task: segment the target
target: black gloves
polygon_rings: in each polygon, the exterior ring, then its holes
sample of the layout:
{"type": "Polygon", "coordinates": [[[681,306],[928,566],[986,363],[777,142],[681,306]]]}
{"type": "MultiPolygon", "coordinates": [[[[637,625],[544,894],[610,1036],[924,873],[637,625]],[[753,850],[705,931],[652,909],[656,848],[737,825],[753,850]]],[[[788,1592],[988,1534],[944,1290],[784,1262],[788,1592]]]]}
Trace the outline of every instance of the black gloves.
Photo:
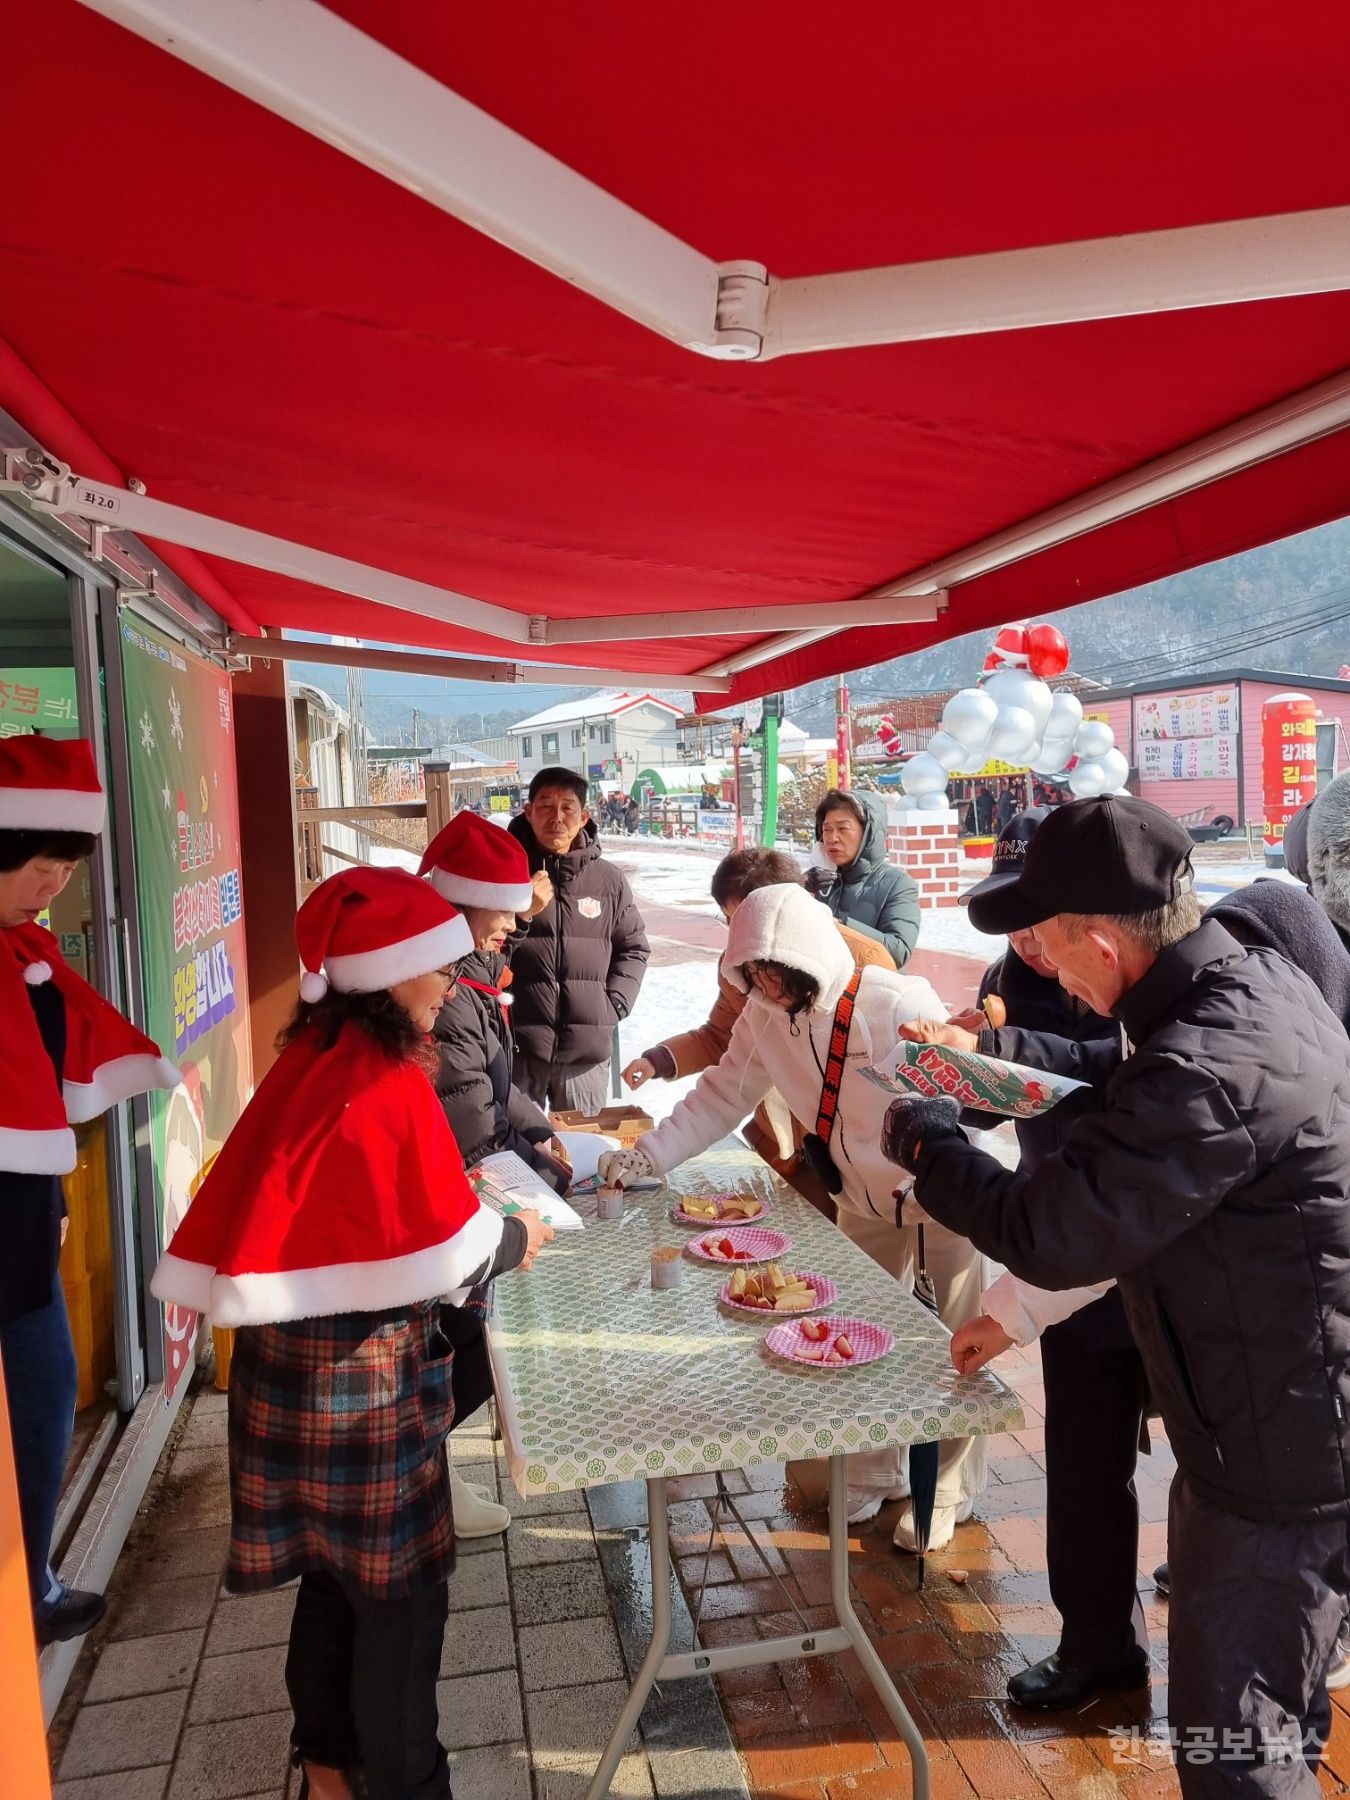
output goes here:
{"type": "Polygon", "coordinates": [[[898,1098],[890,1105],[883,1124],[881,1148],[888,1160],[910,1171],[914,1169],[914,1160],[919,1144],[935,1137],[959,1132],[960,1109],[955,1101],[947,1097],[933,1098],[898,1098]]]}
{"type": "Polygon", "coordinates": [[[837,872],[833,869],[828,869],[812,866],[805,871],[804,884],[808,892],[819,899],[832,887],[837,877],[837,872]]]}

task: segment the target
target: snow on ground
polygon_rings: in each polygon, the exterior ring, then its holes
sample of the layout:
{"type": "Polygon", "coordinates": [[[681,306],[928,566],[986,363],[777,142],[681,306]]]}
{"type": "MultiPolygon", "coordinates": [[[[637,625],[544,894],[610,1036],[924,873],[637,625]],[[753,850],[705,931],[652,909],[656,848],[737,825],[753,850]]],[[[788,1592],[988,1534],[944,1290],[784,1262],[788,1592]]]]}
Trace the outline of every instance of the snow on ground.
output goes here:
{"type": "MultiPolygon", "coordinates": [[[[621,1068],[655,1044],[706,1022],[716,996],[716,959],[706,953],[695,961],[649,967],[633,1012],[620,1026],[621,1068]]],[[[622,1102],[640,1105],[656,1120],[665,1119],[679,1100],[695,1085],[696,1075],[673,1081],[656,1080],[646,1083],[635,1093],[623,1091],[622,1102]]]]}

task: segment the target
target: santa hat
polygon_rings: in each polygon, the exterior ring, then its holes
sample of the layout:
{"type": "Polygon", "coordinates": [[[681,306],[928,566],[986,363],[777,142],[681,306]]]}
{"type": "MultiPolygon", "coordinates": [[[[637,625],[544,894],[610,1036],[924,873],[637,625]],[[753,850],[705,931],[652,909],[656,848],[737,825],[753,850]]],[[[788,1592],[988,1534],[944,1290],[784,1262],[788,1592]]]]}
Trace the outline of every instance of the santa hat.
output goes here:
{"type": "Polygon", "coordinates": [[[1028,621],[1016,621],[1000,628],[982,666],[982,676],[1006,669],[1024,669],[1029,668],[1028,621]]]}
{"type": "Polygon", "coordinates": [[[98,833],[105,823],[106,805],[91,744],[83,739],[55,739],[29,733],[0,740],[0,830],[98,833]]]}
{"type": "Polygon", "coordinates": [[[330,984],[342,993],[373,993],[455,962],[474,950],[472,935],[463,917],[426,883],[401,870],[363,866],[331,876],[311,893],[296,916],[296,936],[304,971],[300,984],[300,999],[312,1003],[320,1000],[330,984]]]}
{"type": "Polygon", "coordinates": [[[55,937],[32,923],[0,931],[0,1015],[7,1027],[0,1035],[0,1170],[53,1176],[70,1172],[76,1166],[76,1144],[69,1125],[87,1121],[122,1100],[149,1089],[172,1089],[179,1080],[178,1070],[161,1055],[157,1045],[137,1029],[62,959],[55,937]],[[51,983],[60,995],[65,1031],[63,1085],[45,1049],[34,1013],[23,990],[51,983]]]}
{"type": "Polygon", "coordinates": [[[523,845],[506,831],[468,810],[457,813],[429,844],[417,873],[430,876],[431,884],[442,897],[456,905],[519,913],[532,905],[533,893],[527,854],[523,845]]]}

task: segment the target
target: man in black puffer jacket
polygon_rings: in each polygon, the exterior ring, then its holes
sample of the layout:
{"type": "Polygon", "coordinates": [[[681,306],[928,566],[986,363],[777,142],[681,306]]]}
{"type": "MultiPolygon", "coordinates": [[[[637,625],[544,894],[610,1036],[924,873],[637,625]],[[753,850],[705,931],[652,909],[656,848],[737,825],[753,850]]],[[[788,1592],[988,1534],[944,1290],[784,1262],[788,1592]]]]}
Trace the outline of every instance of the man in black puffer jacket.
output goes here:
{"type": "Polygon", "coordinates": [[[573,771],[553,767],[535,774],[524,811],[508,828],[526,849],[535,892],[532,908],[510,946],[517,1085],[536,1103],[594,1114],[605,1104],[613,1029],[633,1010],[650,952],[641,919],[624,875],[603,859],[595,826],[589,818],[586,781],[573,771]]]}
{"type": "MultiPolygon", "coordinates": [[[[887,1150],[915,1174],[918,1205],[1025,1280],[1052,1291],[1115,1278],[1179,1467],[1170,1502],[1170,1717],[1184,1794],[1318,1795],[1318,1781],[1302,1757],[1330,1727],[1325,1678],[1350,1596],[1350,1056],[1344,1030],[1309,979],[1270,950],[1246,950],[1215,920],[1202,920],[1191,886],[1188,834],[1165,812],[1131,798],[1075,801],[1038,829],[1020,875],[973,919],[984,930],[1031,929],[1066,990],[1120,1021],[1132,1048],[1122,1060],[1110,1045],[1066,1045],[1066,1069],[1103,1084],[1102,1110],[1085,1115],[1032,1175],[1008,1172],[965,1140],[949,1100],[897,1101],[888,1120],[887,1150]]],[[[981,1047],[1015,1060],[1018,1032],[982,1034],[981,1047]]]]}
{"type": "MultiPolygon", "coordinates": [[[[1051,1597],[1063,1621],[1057,1649],[1008,1680],[1008,1697],[1018,1706],[1047,1710],[1078,1708],[1096,1693],[1145,1685],[1148,1677],[1147,1630],[1137,1592],[1139,1517],[1134,1478],[1147,1398],[1143,1369],[1117,1287],[1047,1327],[1040,1337],[1045,1396],[1046,1554],[1051,1597]]],[[[1119,1049],[1121,1027],[1066,991],[1040,957],[1033,931],[1012,931],[1004,955],[985,971],[978,999],[995,993],[1003,1002],[1009,1028],[1119,1049]]],[[[1016,1123],[1021,1171],[1030,1174],[1061,1146],[1080,1115],[1101,1105],[1098,1091],[1083,1087],[1046,1114],[1016,1123]]],[[[1019,877],[1032,836],[1051,812],[1043,806],[1017,813],[998,834],[991,873],[962,899],[978,911],[983,901],[1019,877]]],[[[1043,1322],[1029,1311],[1026,1290],[1005,1273],[984,1296],[985,1310],[1020,1344],[1043,1322]]],[[[986,1023],[979,1014],[950,1022],[979,1031],[986,1023]]]]}

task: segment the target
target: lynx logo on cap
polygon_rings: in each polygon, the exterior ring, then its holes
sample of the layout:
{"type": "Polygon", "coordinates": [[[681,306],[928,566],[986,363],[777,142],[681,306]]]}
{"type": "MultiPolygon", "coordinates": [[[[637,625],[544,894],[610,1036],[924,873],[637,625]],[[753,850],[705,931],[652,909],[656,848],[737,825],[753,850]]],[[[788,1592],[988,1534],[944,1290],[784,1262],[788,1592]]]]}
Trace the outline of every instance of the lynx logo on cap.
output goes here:
{"type": "Polygon", "coordinates": [[[1049,814],[1049,808],[1032,807],[1013,816],[999,834],[994,847],[992,873],[965,894],[959,897],[959,904],[968,905],[973,896],[980,896],[1017,878],[1025,860],[1028,846],[1038,826],[1049,814]]]}

